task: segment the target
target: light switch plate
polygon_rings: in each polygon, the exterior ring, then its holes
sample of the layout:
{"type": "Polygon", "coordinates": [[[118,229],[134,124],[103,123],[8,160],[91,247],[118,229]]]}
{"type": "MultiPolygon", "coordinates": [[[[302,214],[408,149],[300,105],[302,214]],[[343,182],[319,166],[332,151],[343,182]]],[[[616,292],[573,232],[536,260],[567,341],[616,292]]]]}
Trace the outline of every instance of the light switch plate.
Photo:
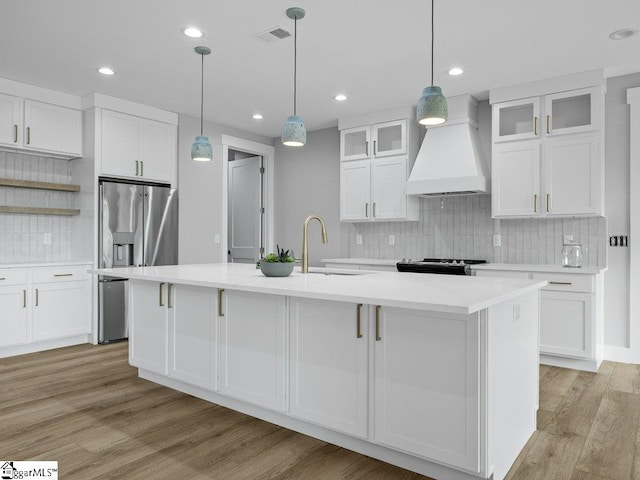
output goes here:
{"type": "Polygon", "coordinates": [[[44,233],[43,238],[43,243],[46,245],[50,245],[52,242],[52,234],[50,233],[44,233]]]}
{"type": "Polygon", "coordinates": [[[497,234],[495,235],[493,235],[493,246],[496,247],[500,247],[502,244],[501,239],[501,235],[497,234]]]}
{"type": "Polygon", "coordinates": [[[572,234],[568,234],[570,235],[563,235],[563,243],[568,244],[566,243],[570,243],[574,241],[574,238],[572,234]]]}

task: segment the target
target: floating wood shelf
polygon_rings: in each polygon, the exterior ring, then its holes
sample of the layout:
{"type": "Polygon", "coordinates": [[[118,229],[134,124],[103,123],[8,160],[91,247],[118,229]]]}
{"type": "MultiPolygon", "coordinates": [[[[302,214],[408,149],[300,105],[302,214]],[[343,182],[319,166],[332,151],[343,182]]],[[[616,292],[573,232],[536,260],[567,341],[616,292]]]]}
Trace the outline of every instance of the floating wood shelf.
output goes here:
{"type": "Polygon", "coordinates": [[[0,178],[0,186],[5,186],[21,188],[39,189],[72,192],[76,192],[80,191],[80,185],[65,184],[45,182],[24,180],[18,179],[0,178]]]}
{"type": "Polygon", "coordinates": [[[72,216],[81,214],[79,209],[52,208],[32,207],[4,206],[0,206],[0,213],[25,214],[55,215],[64,216],[72,216]]]}

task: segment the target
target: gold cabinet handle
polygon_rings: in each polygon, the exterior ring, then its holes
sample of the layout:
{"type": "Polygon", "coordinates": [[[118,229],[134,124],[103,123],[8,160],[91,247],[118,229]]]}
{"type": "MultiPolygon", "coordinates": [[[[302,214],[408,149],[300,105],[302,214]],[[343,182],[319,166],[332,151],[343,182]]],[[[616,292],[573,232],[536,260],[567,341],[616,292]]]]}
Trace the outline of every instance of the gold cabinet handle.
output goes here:
{"type": "Polygon", "coordinates": [[[534,135],[537,136],[538,134],[538,117],[536,116],[534,116],[534,135]]]}
{"type": "Polygon", "coordinates": [[[376,333],[376,341],[381,341],[382,339],[380,335],[380,314],[381,306],[379,305],[377,306],[376,307],[375,313],[376,333]]]}
{"type": "Polygon", "coordinates": [[[139,162],[137,159],[135,162],[136,165],[136,169],[135,176],[139,176],[139,162]]]}
{"type": "Polygon", "coordinates": [[[357,304],[357,316],[356,321],[357,319],[356,332],[356,337],[358,338],[362,338],[363,336],[361,332],[361,310],[363,306],[363,304],[357,304]]]}
{"type": "Polygon", "coordinates": [[[373,155],[376,156],[377,154],[376,144],[376,140],[374,140],[373,143],[373,155]]]}
{"type": "Polygon", "coordinates": [[[39,306],[39,289],[36,288],[35,291],[35,305],[36,307],[39,306]]]}
{"type": "Polygon", "coordinates": [[[144,172],[143,174],[144,168],[144,162],[142,161],[140,161],[140,176],[144,176],[144,172]]]}
{"type": "Polygon", "coordinates": [[[552,116],[548,115],[546,117],[546,128],[547,134],[549,134],[551,133],[551,129],[550,125],[551,117],[552,116]]]}
{"type": "Polygon", "coordinates": [[[369,218],[369,215],[368,210],[369,204],[367,203],[365,203],[365,217],[368,218],[369,218]]]}
{"type": "Polygon", "coordinates": [[[549,212],[550,212],[550,194],[547,193],[546,196],[546,211],[549,212]]]}
{"type": "Polygon", "coordinates": [[[572,285],[572,282],[564,282],[552,281],[547,282],[552,285],[572,285]]]}
{"type": "Polygon", "coordinates": [[[26,132],[27,130],[27,145],[30,144],[30,127],[27,127],[26,132]]]}
{"type": "Polygon", "coordinates": [[[374,219],[376,216],[376,202],[374,202],[372,206],[372,212],[374,219]]]}
{"type": "Polygon", "coordinates": [[[167,307],[169,308],[173,308],[172,296],[173,294],[173,288],[174,284],[170,283],[168,283],[167,294],[167,307]]]}
{"type": "Polygon", "coordinates": [[[6,280],[6,277],[0,277],[0,281],[6,280]]]}
{"type": "Polygon", "coordinates": [[[18,125],[16,124],[14,124],[14,143],[17,143],[18,141],[18,125]]]}
{"type": "Polygon", "coordinates": [[[219,289],[218,292],[218,315],[221,317],[225,316],[222,310],[222,302],[224,289],[219,289]]]}
{"type": "Polygon", "coordinates": [[[23,289],[23,308],[26,308],[26,295],[27,293],[26,289],[23,289]]]}
{"type": "Polygon", "coordinates": [[[159,306],[162,307],[164,306],[163,299],[163,289],[164,283],[160,283],[159,286],[159,306]]]}
{"type": "Polygon", "coordinates": [[[64,273],[62,274],[55,274],[52,276],[57,277],[69,277],[74,275],[71,273],[64,273]]]}
{"type": "Polygon", "coordinates": [[[533,197],[533,199],[534,213],[537,213],[537,206],[538,202],[537,198],[537,194],[534,194],[533,197]]]}

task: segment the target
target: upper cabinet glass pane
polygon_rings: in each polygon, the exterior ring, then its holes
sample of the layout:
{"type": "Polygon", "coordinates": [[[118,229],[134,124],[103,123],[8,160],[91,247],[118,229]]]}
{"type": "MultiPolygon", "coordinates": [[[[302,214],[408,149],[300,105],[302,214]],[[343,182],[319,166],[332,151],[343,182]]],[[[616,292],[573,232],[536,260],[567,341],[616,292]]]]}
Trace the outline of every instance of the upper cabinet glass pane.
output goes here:
{"type": "Polygon", "coordinates": [[[368,156],[367,147],[367,130],[361,130],[359,131],[345,133],[343,139],[343,157],[346,158],[353,157],[368,156]]]}
{"type": "Polygon", "coordinates": [[[552,113],[553,129],[577,127],[591,124],[591,94],[584,94],[579,96],[556,99],[552,100],[552,113]]]}
{"type": "Polygon", "coordinates": [[[513,135],[529,134],[534,132],[534,104],[522,104],[502,108],[500,109],[499,136],[501,137],[513,135]]]}
{"type": "Polygon", "coordinates": [[[377,128],[377,153],[380,153],[390,151],[396,151],[402,148],[403,136],[402,125],[400,124],[377,128]]]}

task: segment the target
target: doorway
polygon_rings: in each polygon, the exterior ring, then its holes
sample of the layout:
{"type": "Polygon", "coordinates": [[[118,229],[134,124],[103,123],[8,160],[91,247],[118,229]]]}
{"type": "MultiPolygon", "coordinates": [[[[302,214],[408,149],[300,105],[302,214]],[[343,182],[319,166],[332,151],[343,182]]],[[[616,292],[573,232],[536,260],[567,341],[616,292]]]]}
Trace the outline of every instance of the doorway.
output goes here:
{"type": "Polygon", "coordinates": [[[265,212],[263,190],[264,192],[264,157],[232,149],[228,149],[228,200],[227,259],[228,263],[255,263],[264,254],[264,220],[265,212]]]}

